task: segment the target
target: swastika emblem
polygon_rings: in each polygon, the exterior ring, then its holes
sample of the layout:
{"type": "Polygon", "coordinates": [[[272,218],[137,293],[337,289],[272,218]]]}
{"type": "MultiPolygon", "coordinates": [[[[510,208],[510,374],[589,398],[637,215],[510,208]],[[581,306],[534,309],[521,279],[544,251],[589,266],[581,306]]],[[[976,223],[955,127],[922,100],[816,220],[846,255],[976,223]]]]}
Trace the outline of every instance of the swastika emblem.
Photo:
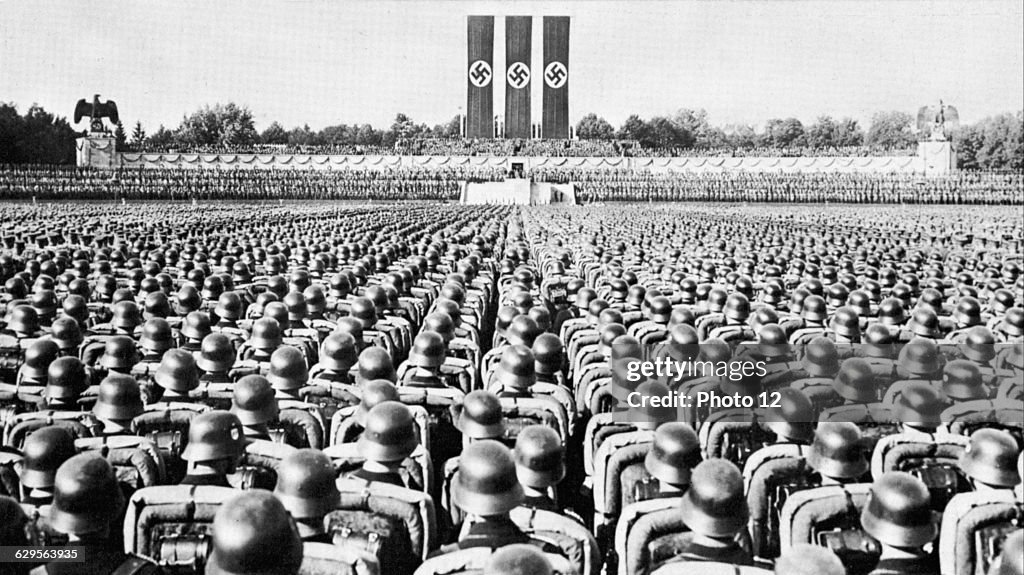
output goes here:
{"type": "Polygon", "coordinates": [[[469,78],[471,83],[475,86],[480,88],[485,87],[490,83],[492,76],[491,66],[485,61],[481,60],[477,60],[470,65],[469,70],[469,78]]]}
{"type": "Polygon", "coordinates": [[[514,62],[508,69],[506,74],[509,85],[516,89],[524,88],[530,82],[530,70],[528,66],[522,62],[514,62]]]}
{"type": "Polygon", "coordinates": [[[565,66],[560,61],[553,61],[546,66],[544,73],[544,78],[547,85],[553,89],[558,89],[566,84],[568,77],[568,72],[565,66]]]}

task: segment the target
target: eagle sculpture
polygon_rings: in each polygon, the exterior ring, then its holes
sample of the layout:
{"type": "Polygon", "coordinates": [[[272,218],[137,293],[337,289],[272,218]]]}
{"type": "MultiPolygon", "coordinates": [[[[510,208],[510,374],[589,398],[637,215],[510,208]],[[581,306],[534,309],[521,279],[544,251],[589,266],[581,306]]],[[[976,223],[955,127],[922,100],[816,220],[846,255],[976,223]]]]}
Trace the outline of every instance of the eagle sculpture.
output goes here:
{"type": "Polygon", "coordinates": [[[919,131],[930,136],[931,140],[944,140],[953,134],[959,126],[959,118],[957,109],[952,106],[943,104],[941,99],[938,106],[924,106],[919,109],[917,120],[917,127],[919,131]]]}
{"type": "Polygon", "coordinates": [[[117,107],[114,101],[110,100],[100,103],[99,94],[95,95],[91,104],[84,99],[80,99],[76,105],[74,116],[74,122],[78,124],[85,115],[91,118],[90,127],[91,131],[98,132],[104,131],[102,118],[109,118],[112,123],[117,124],[119,120],[117,107]]]}

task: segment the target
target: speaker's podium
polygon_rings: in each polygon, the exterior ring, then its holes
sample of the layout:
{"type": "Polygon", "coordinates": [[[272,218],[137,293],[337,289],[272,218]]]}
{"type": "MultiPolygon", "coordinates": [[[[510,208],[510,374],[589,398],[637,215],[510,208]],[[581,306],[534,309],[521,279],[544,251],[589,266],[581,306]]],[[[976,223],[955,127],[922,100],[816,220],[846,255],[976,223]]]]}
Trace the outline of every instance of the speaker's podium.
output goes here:
{"type": "Polygon", "coordinates": [[[510,175],[502,181],[490,182],[480,182],[468,181],[462,182],[460,200],[461,204],[486,205],[523,205],[576,204],[574,183],[556,184],[544,182],[536,182],[524,175],[523,164],[513,163],[510,175]]]}

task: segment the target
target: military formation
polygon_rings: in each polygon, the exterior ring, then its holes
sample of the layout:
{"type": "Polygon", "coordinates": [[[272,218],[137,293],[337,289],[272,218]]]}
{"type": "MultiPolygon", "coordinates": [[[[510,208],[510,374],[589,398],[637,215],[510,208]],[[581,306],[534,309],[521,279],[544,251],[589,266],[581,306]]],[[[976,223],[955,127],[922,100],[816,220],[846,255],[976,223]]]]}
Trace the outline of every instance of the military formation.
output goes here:
{"type": "MultiPolygon", "coordinates": [[[[548,575],[801,574],[1021,574],[1024,561],[1024,439],[1024,284],[1021,217],[1002,208],[766,206],[715,205],[560,208],[489,206],[199,203],[21,203],[0,206],[0,328],[0,546],[63,546],[80,551],[80,562],[1,563],[1,573],[418,574],[548,575]],[[678,362],[752,360],[766,366],[763,376],[650,378],[624,385],[624,365],[661,358],[678,362]],[[757,409],[625,407],[625,391],[651,396],[710,391],[747,396],[770,393],[777,399],[757,409]]],[[[207,176],[153,171],[185,187],[207,176]]],[[[232,173],[217,184],[247,186],[255,176],[232,173]]]]}
{"type": "MultiPolygon", "coordinates": [[[[58,166],[0,166],[0,199],[45,201],[64,200],[151,200],[184,201],[234,200],[277,201],[284,199],[384,201],[417,200],[459,200],[463,182],[503,181],[510,174],[504,167],[488,167],[470,159],[467,164],[425,168],[380,166],[381,157],[364,159],[357,167],[335,167],[321,170],[289,169],[180,169],[199,166],[203,160],[196,154],[193,162],[159,168],[126,168],[110,171],[58,166]]],[[[578,203],[627,202],[713,202],[905,204],[1021,205],[1024,194],[1024,178],[1020,174],[964,172],[928,179],[906,174],[840,173],[751,173],[741,172],[699,173],[619,168],[581,168],[568,165],[559,168],[533,167],[522,175],[540,182],[575,183],[578,203]]]]}

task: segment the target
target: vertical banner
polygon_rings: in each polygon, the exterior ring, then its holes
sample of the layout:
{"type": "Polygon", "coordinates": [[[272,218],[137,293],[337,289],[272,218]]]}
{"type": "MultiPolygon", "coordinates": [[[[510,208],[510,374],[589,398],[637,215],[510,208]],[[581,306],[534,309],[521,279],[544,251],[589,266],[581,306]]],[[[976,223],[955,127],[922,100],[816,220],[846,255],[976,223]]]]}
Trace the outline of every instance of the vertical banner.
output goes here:
{"type": "Polygon", "coordinates": [[[543,68],[542,72],[543,86],[542,137],[546,139],[563,139],[569,137],[568,85],[569,75],[569,33],[570,19],[566,16],[544,16],[543,21],[543,68]]]}
{"type": "Polygon", "coordinates": [[[468,16],[468,50],[466,132],[466,138],[494,138],[493,88],[493,75],[494,16],[468,16]]]}
{"type": "Polygon", "coordinates": [[[505,138],[529,139],[531,124],[531,70],[532,16],[510,16],[505,18],[506,28],[506,92],[505,115],[505,138]]]}

